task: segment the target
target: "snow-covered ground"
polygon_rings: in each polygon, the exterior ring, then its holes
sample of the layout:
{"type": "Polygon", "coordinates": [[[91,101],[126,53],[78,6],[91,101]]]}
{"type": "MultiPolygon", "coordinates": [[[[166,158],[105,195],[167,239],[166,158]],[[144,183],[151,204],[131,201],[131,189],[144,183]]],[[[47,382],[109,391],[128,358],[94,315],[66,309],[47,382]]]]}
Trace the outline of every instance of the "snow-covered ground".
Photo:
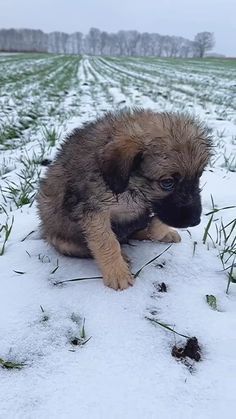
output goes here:
{"type": "Polygon", "coordinates": [[[235,83],[236,61],[207,60],[202,62],[193,60],[133,59],[31,55],[20,54],[0,56],[0,254],[0,283],[1,287],[0,322],[0,419],[74,418],[87,419],[158,419],[180,418],[193,419],[234,418],[236,410],[235,384],[236,380],[236,290],[234,261],[236,226],[236,105],[235,83]],[[170,246],[161,243],[133,242],[133,246],[125,246],[135,272],[148,261],[163,252],[161,256],[142,270],[133,287],[123,292],[116,292],[105,287],[101,280],[86,280],[56,284],[61,281],[101,275],[93,261],[63,257],[40,239],[37,214],[34,199],[38,178],[45,170],[40,163],[46,158],[54,157],[59,141],[73,128],[104,113],[125,106],[143,106],[159,111],[175,110],[191,112],[203,119],[213,130],[215,142],[215,156],[202,178],[203,217],[200,226],[179,232],[183,242],[170,246]],[[197,362],[189,358],[179,360],[172,356],[172,346],[184,347],[187,339],[177,333],[191,337],[196,336],[200,345],[201,361],[197,362]],[[213,295],[213,305],[208,304],[206,295],[213,295]],[[160,284],[164,282],[168,292],[160,292],[160,284]],[[223,251],[223,265],[219,256],[223,251]]]}

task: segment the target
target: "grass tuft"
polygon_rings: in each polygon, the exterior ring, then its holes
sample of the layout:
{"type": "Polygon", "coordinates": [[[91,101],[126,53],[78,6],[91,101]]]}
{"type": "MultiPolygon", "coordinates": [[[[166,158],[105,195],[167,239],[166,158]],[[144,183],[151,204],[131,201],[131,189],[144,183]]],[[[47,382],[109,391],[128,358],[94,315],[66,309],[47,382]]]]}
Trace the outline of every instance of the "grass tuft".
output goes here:
{"type": "Polygon", "coordinates": [[[1,250],[0,251],[0,256],[2,256],[3,255],[5,251],[5,247],[8,240],[10,236],[14,222],[14,216],[13,216],[10,223],[8,223],[8,218],[5,224],[1,226],[0,230],[0,234],[2,231],[4,235],[4,238],[1,250]]]}
{"type": "Polygon", "coordinates": [[[59,142],[60,139],[62,134],[59,130],[54,127],[50,127],[44,126],[42,129],[42,131],[43,139],[49,143],[51,147],[55,146],[57,142],[59,142]]]}
{"type": "Polygon", "coordinates": [[[236,218],[234,218],[229,222],[225,225],[222,219],[214,219],[214,214],[220,211],[224,211],[230,209],[234,209],[236,206],[230,206],[219,208],[217,208],[215,204],[212,195],[211,197],[212,205],[213,209],[205,215],[210,215],[209,220],[205,229],[203,237],[203,244],[207,244],[207,238],[210,238],[213,246],[219,250],[219,255],[221,262],[223,266],[223,270],[227,271],[228,279],[226,293],[230,292],[229,291],[230,284],[236,282],[235,276],[235,272],[236,248],[236,218]],[[213,224],[215,228],[215,239],[213,239],[213,235],[212,228],[213,224]]]}
{"type": "Polygon", "coordinates": [[[1,358],[0,359],[0,367],[11,370],[13,369],[17,369],[18,370],[23,368],[26,364],[24,363],[15,362],[11,361],[7,361],[1,358]]]}

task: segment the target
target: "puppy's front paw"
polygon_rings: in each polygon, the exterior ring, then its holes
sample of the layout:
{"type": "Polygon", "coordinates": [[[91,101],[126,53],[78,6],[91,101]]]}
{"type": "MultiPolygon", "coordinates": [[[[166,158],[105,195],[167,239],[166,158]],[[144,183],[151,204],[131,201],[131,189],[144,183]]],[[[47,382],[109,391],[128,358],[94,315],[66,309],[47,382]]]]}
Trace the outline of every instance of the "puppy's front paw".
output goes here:
{"type": "Polygon", "coordinates": [[[118,267],[116,266],[111,266],[109,270],[106,270],[106,272],[103,272],[103,280],[105,285],[116,290],[120,289],[121,290],[127,289],[128,287],[133,285],[134,283],[134,279],[126,264],[124,263],[118,267]]]}
{"type": "Polygon", "coordinates": [[[158,241],[168,243],[177,243],[181,241],[181,238],[179,234],[176,230],[161,222],[157,217],[153,217],[153,218],[148,229],[148,233],[149,237],[152,241],[158,241]]]}
{"type": "Polygon", "coordinates": [[[159,240],[160,242],[171,243],[177,243],[181,241],[181,237],[177,231],[173,229],[170,228],[166,235],[160,239],[159,240]]]}

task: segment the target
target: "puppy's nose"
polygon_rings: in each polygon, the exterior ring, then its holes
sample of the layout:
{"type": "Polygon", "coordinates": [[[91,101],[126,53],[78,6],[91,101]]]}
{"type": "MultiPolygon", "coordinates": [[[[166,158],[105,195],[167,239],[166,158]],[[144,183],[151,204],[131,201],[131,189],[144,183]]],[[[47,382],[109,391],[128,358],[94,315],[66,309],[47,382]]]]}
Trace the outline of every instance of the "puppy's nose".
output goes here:
{"type": "Polygon", "coordinates": [[[190,225],[189,223],[189,227],[191,227],[195,226],[199,224],[201,220],[200,218],[193,220],[191,223],[190,225]]]}

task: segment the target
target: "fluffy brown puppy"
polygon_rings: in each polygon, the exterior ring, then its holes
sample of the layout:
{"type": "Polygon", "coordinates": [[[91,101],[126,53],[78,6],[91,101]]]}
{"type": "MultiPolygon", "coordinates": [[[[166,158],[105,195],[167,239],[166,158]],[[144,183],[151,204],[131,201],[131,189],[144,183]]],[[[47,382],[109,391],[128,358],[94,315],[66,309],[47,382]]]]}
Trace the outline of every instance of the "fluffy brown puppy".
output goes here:
{"type": "Polygon", "coordinates": [[[180,236],[172,227],[187,227],[197,225],[200,221],[201,207],[199,179],[210,158],[211,150],[211,137],[208,128],[197,120],[185,114],[163,113],[156,113],[150,110],[125,111],[109,113],[96,121],[86,124],[81,128],[73,131],[64,142],[54,162],[49,167],[45,178],[41,181],[40,190],[37,198],[43,237],[60,252],[67,255],[81,257],[94,257],[100,267],[105,284],[115,289],[124,289],[133,284],[133,278],[126,259],[121,251],[120,243],[124,243],[130,238],[142,240],[146,239],[170,242],[180,242],[180,236]]]}

